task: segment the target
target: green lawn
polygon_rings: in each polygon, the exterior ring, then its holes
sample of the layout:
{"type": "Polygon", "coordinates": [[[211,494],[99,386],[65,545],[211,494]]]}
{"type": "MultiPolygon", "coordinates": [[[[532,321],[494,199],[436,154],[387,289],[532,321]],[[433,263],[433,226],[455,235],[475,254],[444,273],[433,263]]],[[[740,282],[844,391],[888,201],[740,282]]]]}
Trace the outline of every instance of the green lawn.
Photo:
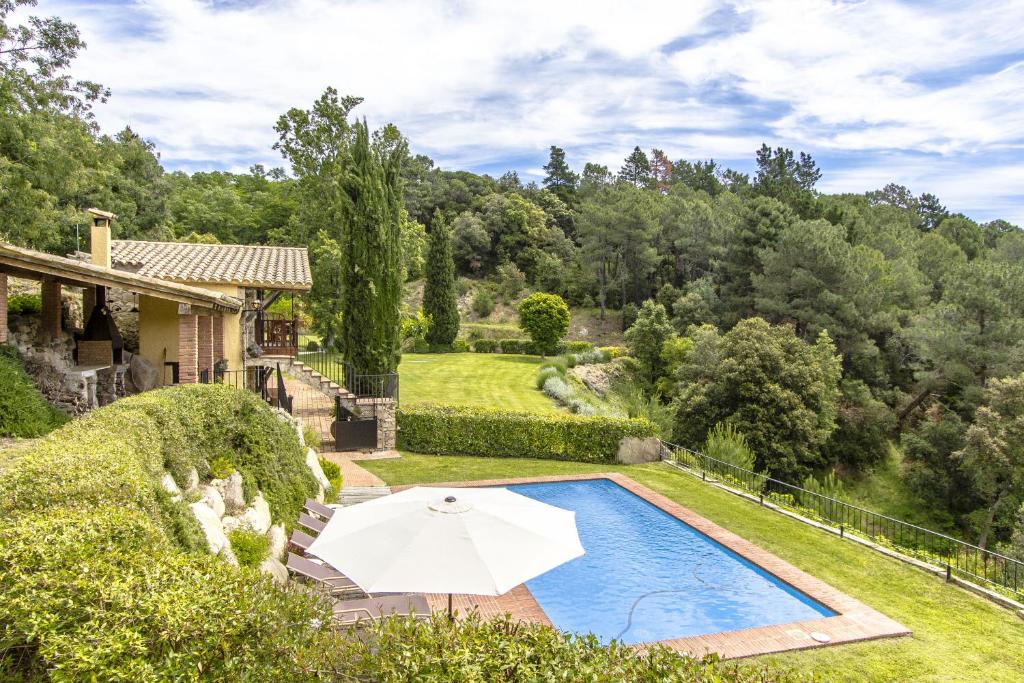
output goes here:
{"type": "Polygon", "coordinates": [[[450,353],[446,354],[404,354],[399,368],[400,378],[400,398],[402,404],[427,403],[489,407],[532,412],[554,412],[558,410],[552,401],[536,388],[535,379],[540,359],[534,356],[497,354],[450,353]]]}
{"type": "Polygon", "coordinates": [[[814,673],[824,681],[1024,681],[1024,622],[1013,613],[901,563],[748,502],[662,464],[635,466],[591,465],[540,460],[426,456],[403,453],[403,459],[360,462],[390,484],[434,482],[584,472],[619,471],[664,494],[895,619],[914,631],[912,637],[840,646],[762,658],[778,665],[814,673]]]}

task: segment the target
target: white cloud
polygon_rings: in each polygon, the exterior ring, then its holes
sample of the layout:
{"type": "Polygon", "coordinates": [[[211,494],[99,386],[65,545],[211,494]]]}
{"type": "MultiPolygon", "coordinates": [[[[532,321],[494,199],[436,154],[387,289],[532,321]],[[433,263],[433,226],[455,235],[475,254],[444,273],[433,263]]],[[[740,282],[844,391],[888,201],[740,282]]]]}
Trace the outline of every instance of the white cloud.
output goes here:
{"type": "Polygon", "coordinates": [[[726,161],[749,160],[761,140],[807,150],[820,159],[838,155],[849,162],[824,168],[828,189],[863,192],[907,172],[915,191],[933,191],[956,209],[1001,206],[1010,218],[1024,224],[1024,200],[1011,178],[1024,162],[1024,66],[999,58],[1023,52],[1024,3],[905,4],[897,1],[861,3],[806,0],[748,1],[728,6],[708,0],[681,2],[489,2],[468,0],[392,1],[269,0],[231,9],[200,0],[142,0],[117,8],[106,2],[44,2],[39,9],[77,22],[90,46],[74,65],[75,74],[105,83],[115,95],[97,114],[107,131],[129,123],[158,142],[165,161],[171,166],[244,168],[252,162],[281,163],[271,148],[276,117],[291,106],[308,106],[328,84],[367,100],[357,111],[376,125],[393,120],[413,142],[447,168],[499,164],[506,159],[542,158],[549,144],[564,146],[574,166],[591,159],[615,167],[634,145],[662,147],[673,158],[713,157],[726,161]],[[692,48],[669,54],[660,48],[689,35],[692,48]],[[935,162],[903,164],[909,152],[931,154],[935,162]],[[950,179],[990,177],[991,183],[950,179]],[[717,19],[711,32],[704,20],[717,19]]]}

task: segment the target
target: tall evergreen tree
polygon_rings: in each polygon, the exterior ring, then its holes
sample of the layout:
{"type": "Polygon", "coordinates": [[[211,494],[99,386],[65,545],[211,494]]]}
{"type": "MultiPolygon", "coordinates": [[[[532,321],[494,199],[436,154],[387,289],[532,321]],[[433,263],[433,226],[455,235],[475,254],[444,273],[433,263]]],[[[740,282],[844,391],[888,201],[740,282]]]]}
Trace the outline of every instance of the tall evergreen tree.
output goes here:
{"type": "Polygon", "coordinates": [[[652,181],[652,169],[650,161],[645,153],[641,150],[639,146],[636,146],[630,155],[624,160],[624,164],[619,173],[619,178],[634,185],[635,187],[640,188],[646,187],[650,185],[652,181]]]}
{"type": "Polygon", "coordinates": [[[549,162],[543,166],[546,174],[542,184],[567,204],[573,204],[579,180],[579,176],[571,170],[565,159],[565,151],[557,146],[551,145],[549,162]]]}
{"type": "Polygon", "coordinates": [[[359,373],[377,374],[394,372],[398,366],[401,281],[401,245],[400,228],[402,201],[400,166],[406,151],[404,141],[384,147],[371,146],[368,126],[365,121],[353,125],[352,165],[343,179],[343,189],[348,199],[343,245],[346,258],[343,271],[341,335],[346,359],[359,373]]]}
{"type": "Polygon", "coordinates": [[[457,305],[452,247],[451,231],[439,212],[435,212],[430,234],[423,304],[424,313],[431,318],[432,322],[425,340],[432,345],[451,345],[457,336],[459,328],[459,313],[457,305]]]}

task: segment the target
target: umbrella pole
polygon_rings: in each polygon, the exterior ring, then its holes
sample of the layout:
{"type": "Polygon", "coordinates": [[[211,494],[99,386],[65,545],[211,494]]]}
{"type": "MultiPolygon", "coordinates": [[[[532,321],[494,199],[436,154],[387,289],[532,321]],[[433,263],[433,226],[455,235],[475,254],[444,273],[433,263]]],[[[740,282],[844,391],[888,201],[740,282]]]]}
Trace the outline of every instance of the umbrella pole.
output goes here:
{"type": "Polygon", "coordinates": [[[450,621],[454,621],[453,608],[453,597],[450,592],[448,595],[448,616],[450,621]]]}

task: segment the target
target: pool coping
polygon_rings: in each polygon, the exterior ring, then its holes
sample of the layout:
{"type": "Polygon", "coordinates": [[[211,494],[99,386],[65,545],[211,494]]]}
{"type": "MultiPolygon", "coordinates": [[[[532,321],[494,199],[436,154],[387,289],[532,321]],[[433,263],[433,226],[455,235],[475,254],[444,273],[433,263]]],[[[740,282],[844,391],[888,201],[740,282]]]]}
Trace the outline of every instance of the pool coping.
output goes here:
{"type": "MultiPolygon", "coordinates": [[[[833,611],[837,615],[808,620],[644,643],[634,646],[640,648],[657,643],[696,656],[702,656],[713,652],[726,659],[749,657],[885,638],[911,635],[911,631],[896,621],[670,499],[620,473],[589,473],[588,474],[541,476],[454,482],[426,483],[392,486],[394,492],[418,486],[473,487],[592,480],[610,480],[693,528],[802,593],[833,611]],[[811,633],[827,635],[829,642],[821,643],[812,637],[811,633]]],[[[514,618],[551,625],[550,621],[524,584],[497,598],[482,598],[478,596],[456,596],[456,606],[463,610],[477,609],[485,616],[497,616],[507,612],[514,618]]],[[[448,597],[430,595],[430,601],[439,607],[448,597]]]]}

